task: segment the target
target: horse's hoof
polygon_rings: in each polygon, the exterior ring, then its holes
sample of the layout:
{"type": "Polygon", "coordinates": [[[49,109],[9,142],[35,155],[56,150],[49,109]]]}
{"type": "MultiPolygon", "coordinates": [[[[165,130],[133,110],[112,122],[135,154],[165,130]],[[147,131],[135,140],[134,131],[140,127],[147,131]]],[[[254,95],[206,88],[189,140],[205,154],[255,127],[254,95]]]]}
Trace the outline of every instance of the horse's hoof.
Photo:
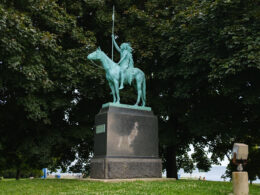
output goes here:
{"type": "Polygon", "coordinates": [[[120,86],[119,90],[123,89],[124,87],[125,86],[120,86]]]}

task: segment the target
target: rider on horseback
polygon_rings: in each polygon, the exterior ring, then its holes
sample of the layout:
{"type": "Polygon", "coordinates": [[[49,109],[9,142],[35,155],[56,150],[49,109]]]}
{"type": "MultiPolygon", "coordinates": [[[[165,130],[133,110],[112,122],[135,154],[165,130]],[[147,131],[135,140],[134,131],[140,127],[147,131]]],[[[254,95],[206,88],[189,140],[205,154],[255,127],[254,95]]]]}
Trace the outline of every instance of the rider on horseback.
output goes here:
{"type": "Polygon", "coordinates": [[[117,63],[119,64],[121,68],[120,72],[121,80],[121,84],[119,89],[123,89],[124,87],[125,72],[127,69],[131,71],[128,71],[128,81],[130,85],[132,81],[132,76],[131,69],[134,68],[134,64],[132,54],[132,49],[129,43],[122,43],[119,48],[115,40],[115,39],[114,35],[112,35],[112,39],[115,46],[115,47],[120,54],[120,61],[117,63]]]}

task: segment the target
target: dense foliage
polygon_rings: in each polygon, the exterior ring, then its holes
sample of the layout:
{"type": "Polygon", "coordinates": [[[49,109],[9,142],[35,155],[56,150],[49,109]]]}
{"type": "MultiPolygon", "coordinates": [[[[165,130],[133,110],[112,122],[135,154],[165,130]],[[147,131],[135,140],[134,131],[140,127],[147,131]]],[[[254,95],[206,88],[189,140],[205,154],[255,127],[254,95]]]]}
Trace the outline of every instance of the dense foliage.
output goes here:
{"type": "MultiPolygon", "coordinates": [[[[26,169],[22,169],[20,173],[20,177],[23,178],[31,178],[29,177],[39,178],[43,176],[43,171],[38,169],[33,169],[27,168],[29,169],[24,168],[26,169]]],[[[0,173],[1,177],[0,178],[2,177],[2,181],[4,179],[11,178],[15,178],[17,173],[17,170],[15,169],[7,169],[5,170],[1,170],[0,173]]]]}
{"type": "Polygon", "coordinates": [[[0,163],[0,168],[16,168],[18,178],[21,170],[28,166],[35,168],[40,168],[51,165],[66,167],[75,159],[76,153],[87,160],[92,148],[92,132],[93,118],[98,109],[92,106],[91,100],[96,98],[98,108],[98,98],[103,98],[102,85],[104,81],[102,71],[98,71],[90,66],[86,59],[86,55],[95,45],[95,38],[92,32],[86,31],[77,26],[77,18],[69,14],[54,1],[6,1],[1,1],[0,8],[0,88],[0,163]],[[77,152],[77,148],[83,145],[88,147],[83,153],[77,152]],[[79,113],[77,102],[83,99],[87,101],[80,105],[80,110],[87,111],[79,113]]]}
{"type": "MultiPolygon", "coordinates": [[[[100,105],[111,98],[102,70],[93,67],[86,59],[87,54],[99,45],[109,56],[111,51],[111,23],[112,5],[116,7],[115,33],[118,43],[127,42],[132,43],[135,66],[141,68],[146,74],[148,103],[159,117],[160,149],[168,177],[176,177],[178,169],[182,167],[189,172],[195,167],[208,171],[212,163],[217,163],[230,153],[233,142],[243,142],[249,144],[251,155],[248,164],[249,175],[253,179],[260,174],[255,163],[259,161],[260,151],[254,147],[260,143],[260,31],[260,3],[252,0],[195,0],[150,1],[106,0],[47,0],[43,1],[9,0],[0,0],[0,32],[1,38],[0,51],[0,128],[0,164],[19,167],[28,164],[41,166],[50,165],[67,167],[76,157],[80,160],[71,170],[76,171],[87,170],[89,154],[92,150],[92,130],[94,115],[98,112],[100,105]],[[190,145],[194,146],[194,153],[189,157],[190,145]],[[208,159],[208,152],[213,153],[208,159]]],[[[134,103],[136,94],[129,87],[121,93],[123,103],[134,103]]],[[[119,60],[119,55],[115,53],[115,61],[119,60]]]]}

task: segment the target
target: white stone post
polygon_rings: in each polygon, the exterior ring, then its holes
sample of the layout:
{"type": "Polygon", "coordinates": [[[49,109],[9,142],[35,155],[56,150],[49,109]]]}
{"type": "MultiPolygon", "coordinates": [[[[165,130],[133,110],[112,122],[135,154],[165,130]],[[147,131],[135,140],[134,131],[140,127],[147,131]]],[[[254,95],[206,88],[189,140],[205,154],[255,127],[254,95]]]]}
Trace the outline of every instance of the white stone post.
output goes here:
{"type": "Polygon", "coordinates": [[[246,172],[234,172],[232,173],[233,189],[234,195],[248,195],[249,193],[248,177],[248,173],[246,172]]]}

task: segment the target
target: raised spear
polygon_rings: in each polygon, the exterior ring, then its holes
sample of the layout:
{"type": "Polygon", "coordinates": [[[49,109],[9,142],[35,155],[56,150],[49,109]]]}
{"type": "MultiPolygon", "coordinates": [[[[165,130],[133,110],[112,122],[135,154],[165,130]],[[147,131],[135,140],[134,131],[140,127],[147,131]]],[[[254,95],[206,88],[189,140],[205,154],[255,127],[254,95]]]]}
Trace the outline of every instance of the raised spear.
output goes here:
{"type": "MultiPolygon", "coordinates": [[[[113,5],[113,9],[112,20],[112,35],[114,35],[114,22],[115,18],[114,13],[115,8],[113,5]]],[[[113,37],[112,39],[112,62],[113,60],[113,50],[114,50],[113,37]]]]}

